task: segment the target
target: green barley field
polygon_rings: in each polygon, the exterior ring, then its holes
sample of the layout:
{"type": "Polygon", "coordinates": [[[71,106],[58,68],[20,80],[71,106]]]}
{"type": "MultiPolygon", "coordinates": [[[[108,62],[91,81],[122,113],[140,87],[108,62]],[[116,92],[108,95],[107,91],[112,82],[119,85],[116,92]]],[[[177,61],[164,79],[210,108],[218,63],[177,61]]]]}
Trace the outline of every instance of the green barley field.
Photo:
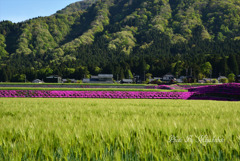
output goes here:
{"type": "Polygon", "coordinates": [[[205,101],[183,100],[163,100],[117,99],[72,99],[12,98],[0,98],[0,160],[90,160],[126,160],[130,161],[135,160],[221,160],[239,160],[240,156],[240,102],[205,101]]]}

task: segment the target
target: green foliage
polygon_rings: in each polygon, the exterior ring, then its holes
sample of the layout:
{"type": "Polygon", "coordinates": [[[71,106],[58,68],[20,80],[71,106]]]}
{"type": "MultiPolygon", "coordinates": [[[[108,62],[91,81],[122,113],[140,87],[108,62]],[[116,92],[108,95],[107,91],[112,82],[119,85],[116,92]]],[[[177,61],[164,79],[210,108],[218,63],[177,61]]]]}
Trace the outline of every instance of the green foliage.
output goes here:
{"type": "Polygon", "coordinates": [[[82,11],[87,9],[89,7],[97,1],[95,0],[83,0],[85,1],[81,1],[73,3],[64,8],[64,9],[57,11],[58,14],[72,14],[74,12],[82,11]]]}
{"type": "Polygon", "coordinates": [[[206,29],[203,29],[201,34],[202,40],[210,40],[211,38],[211,36],[206,29]]]}
{"type": "Polygon", "coordinates": [[[204,76],[202,73],[199,73],[197,78],[201,80],[205,77],[204,76]]]}
{"type": "Polygon", "coordinates": [[[220,81],[222,83],[228,83],[228,79],[226,78],[221,78],[220,81]]]}
{"type": "Polygon", "coordinates": [[[97,66],[96,68],[95,66],[95,74],[100,74],[102,70],[102,69],[97,66]]]}
{"type": "Polygon", "coordinates": [[[146,77],[147,79],[151,79],[152,78],[152,74],[150,73],[146,73],[146,77]]]}
{"type": "Polygon", "coordinates": [[[25,82],[26,75],[24,74],[17,74],[13,76],[12,81],[17,82],[25,82]]]}
{"type": "Polygon", "coordinates": [[[0,60],[3,58],[8,56],[10,54],[4,49],[6,48],[5,39],[4,35],[0,34],[0,60]]]}
{"type": "Polygon", "coordinates": [[[235,82],[235,74],[234,73],[230,73],[228,76],[228,79],[230,83],[235,82]]]}
{"type": "Polygon", "coordinates": [[[120,31],[122,32],[118,32],[113,35],[113,40],[110,41],[108,47],[110,50],[114,50],[119,49],[125,54],[129,55],[130,54],[132,50],[135,45],[136,40],[133,35],[131,31],[120,31]]]}
{"type": "Polygon", "coordinates": [[[132,70],[128,70],[128,77],[129,79],[133,79],[133,75],[131,71],[132,70]]]}
{"type": "Polygon", "coordinates": [[[97,3],[94,9],[96,13],[95,19],[91,22],[89,29],[86,31],[80,36],[76,38],[70,42],[67,43],[63,45],[63,47],[64,49],[75,48],[79,46],[79,45],[86,44],[90,44],[93,42],[94,42],[95,37],[94,36],[95,34],[103,31],[105,26],[109,24],[109,17],[108,19],[109,12],[108,7],[109,9],[109,4],[105,3],[97,3]]]}
{"type": "Polygon", "coordinates": [[[144,71],[151,73],[155,76],[162,76],[170,71],[177,76],[186,75],[200,78],[212,76],[216,78],[220,74],[226,76],[231,73],[238,75],[240,68],[240,48],[239,34],[240,32],[240,4],[235,0],[220,0],[216,1],[200,0],[181,0],[175,1],[161,0],[145,1],[141,0],[119,1],[108,0],[104,1],[87,0],[74,3],[48,17],[40,17],[28,20],[17,24],[7,21],[0,22],[0,73],[1,71],[0,81],[12,80],[14,75],[25,73],[30,79],[43,78],[48,74],[40,72],[46,68],[50,68],[53,74],[81,79],[86,75],[98,73],[113,73],[114,79],[128,77],[128,70],[138,75],[143,79],[144,71]],[[65,68],[74,68],[76,72],[72,73],[66,72],[65,68]],[[211,64],[211,68],[206,66],[207,61],[211,64]],[[101,71],[95,71],[95,67],[99,67],[101,71]]]}
{"type": "Polygon", "coordinates": [[[212,83],[218,83],[218,80],[216,79],[212,79],[212,83]]]}
{"type": "Polygon", "coordinates": [[[230,70],[237,75],[239,74],[239,67],[238,63],[236,59],[236,56],[232,54],[229,56],[228,62],[230,70]]]}
{"type": "Polygon", "coordinates": [[[209,76],[211,74],[212,70],[212,66],[210,62],[207,62],[201,65],[201,69],[202,73],[206,75],[207,76],[209,76]]]}

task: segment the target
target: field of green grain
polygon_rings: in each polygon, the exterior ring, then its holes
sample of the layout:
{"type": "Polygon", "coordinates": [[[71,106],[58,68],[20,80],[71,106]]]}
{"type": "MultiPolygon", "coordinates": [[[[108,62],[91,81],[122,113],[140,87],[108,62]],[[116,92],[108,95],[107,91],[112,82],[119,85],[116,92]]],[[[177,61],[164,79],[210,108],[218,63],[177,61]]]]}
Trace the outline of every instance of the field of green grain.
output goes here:
{"type": "Polygon", "coordinates": [[[240,102],[203,101],[187,100],[166,100],[100,99],[56,99],[52,98],[48,99],[36,98],[0,98],[0,160],[109,160],[196,160],[238,160],[240,156],[240,102]]]}

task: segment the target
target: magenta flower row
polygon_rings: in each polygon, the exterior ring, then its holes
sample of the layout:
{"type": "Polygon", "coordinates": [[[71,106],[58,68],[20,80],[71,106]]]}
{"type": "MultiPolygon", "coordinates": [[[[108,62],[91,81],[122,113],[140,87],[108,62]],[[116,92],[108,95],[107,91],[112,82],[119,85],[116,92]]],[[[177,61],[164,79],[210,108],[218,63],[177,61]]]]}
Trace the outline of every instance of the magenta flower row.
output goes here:
{"type": "Polygon", "coordinates": [[[229,83],[229,84],[213,85],[204,86],[193,88],[191,88],[187,91],[191,92],[193,92],[196,94],[194,95],[199,94],[206,94],[213,93],[218,94],[235,95],[240,95],[240,83],[229,83]]]}
{"type": "Polygon", "coordinates": [[[192,92],[154,92],[134,91],[58,91],[38,90],[0,90],[0,97],[26,97],[47,98],[109,98],[130,99],[186,99],[190,98],[193,94],[192,92]]]}

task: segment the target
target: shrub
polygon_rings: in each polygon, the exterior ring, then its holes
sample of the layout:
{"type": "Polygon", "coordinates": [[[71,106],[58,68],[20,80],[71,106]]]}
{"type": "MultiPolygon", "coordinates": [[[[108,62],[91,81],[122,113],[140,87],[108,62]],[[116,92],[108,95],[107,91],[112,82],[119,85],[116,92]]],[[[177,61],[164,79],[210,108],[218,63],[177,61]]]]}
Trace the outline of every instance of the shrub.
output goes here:
{"type": "Polygon", "coordinates": [[[223,78],[219,80],[221,81],[219,82],[224,83],[228,83],[228,79],[227,78],[223,78]]]}
{"type": "Polygon", "coordinates": [[[150,81],[147,77],[146,81],[141,82],[144,84],[148,84],[150,81]]]}
{"type": "Polygon", "coordinates": [[[183,83],[188,83],[188,82],[187,78],[183,78],[183,83]]]}
{"type": "Polygon", "coordinates": [[[218,80],[216,79],[212,79],[212,83],[218,83],[218,80]]]}
{"type": "Polygon", "coordinates": [[[211,83],[211,81],[210,80],[206,80],[205,84],[206,83],[211,83]]]}
{"type": "Polygon", "coordinates": [[[235,82],[235,74],[232,73],[228,75],[228,79],[230,83],[235,82]]]}

